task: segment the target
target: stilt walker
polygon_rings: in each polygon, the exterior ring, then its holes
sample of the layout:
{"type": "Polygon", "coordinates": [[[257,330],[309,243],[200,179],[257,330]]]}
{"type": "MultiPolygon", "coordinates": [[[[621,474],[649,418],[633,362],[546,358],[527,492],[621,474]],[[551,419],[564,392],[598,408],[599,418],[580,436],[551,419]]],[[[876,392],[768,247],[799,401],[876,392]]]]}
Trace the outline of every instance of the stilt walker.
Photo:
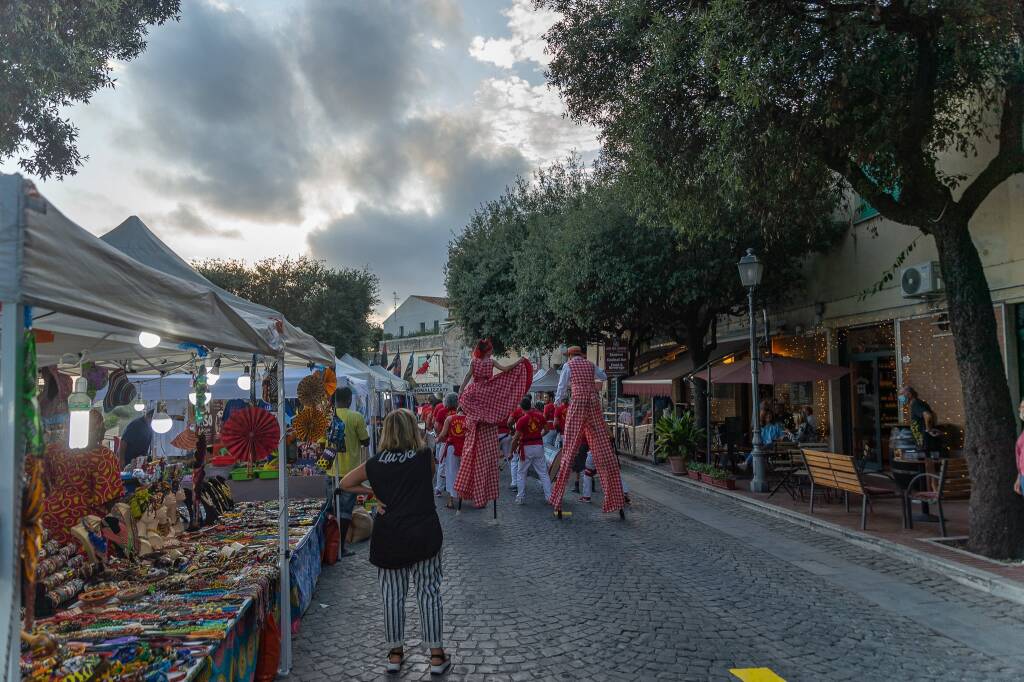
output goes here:
{"type": "Polygon", "coordinates": [[[507,368],[493,361],[491,341],[482,338],[477,344],[471,363],[470,373],[466,377],[460,391],[460,405],[466,417],[467,432],[463,454],[454,488],[460,500],[468,498],[478,509],[497,499],[499,493],[498,470],[499,449],[497,436],[498,424],[505,420],[529,389],[532,379],[532,366],[525,357],[507,368]]]}
{"type": "MultiPolygon", "coordinates": [[[[594,462],[604,490],[602,512],[618,511],[623,519],[625,502],[619,470],[602,415],[600,400],[594,382],[607,379],[603,371],[585,358],[580,347],[574,346],[568,349],[570,360],[562,367],[555,401],[561,400],[571,385],[571,393],[564,434],[563,453],[575,453],[584,437],[591,446],[594,462]]],[[[556,513],[561,517],[562,500],[569,475],[572,469],[573,457],[563,457],[550,501],[556,513]]]]}

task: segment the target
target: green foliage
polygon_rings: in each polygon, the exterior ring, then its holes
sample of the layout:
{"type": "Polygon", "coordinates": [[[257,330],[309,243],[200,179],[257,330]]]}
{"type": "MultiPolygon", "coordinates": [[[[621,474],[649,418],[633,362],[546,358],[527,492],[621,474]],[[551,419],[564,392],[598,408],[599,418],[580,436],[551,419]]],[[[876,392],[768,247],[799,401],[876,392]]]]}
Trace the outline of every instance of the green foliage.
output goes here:
{"type": "Polygon", "coordinates": [[[17,0],[0,3],[0,119],[0,161],[27,152],[18,163],[28,173],[44,178],[74,174],[82,162],[76,143],[78,130],[70,120],[62,115],[62,109],[77,103],[88,102],[93,93],[103,87],[113,87],[112,63],[134,59],[145,49],[148,26],[179,18],[180,0],[113,0],[97,1],[39,0],[17,0]]]}
{"type": "Polygon", "coordinates": [[[697,473],[709,473],[713,469],[712,465],[701,462],[687,462],[687,470],[697,473]]]}
{"type": "Polygon", "coordinates": [[[727,470],[712,466],[709,466],[707,471],[701,472],[716,480],[727,480],[733,477],[731,473],[727,470]]]}
{"type": "Polygon", "coordinates": [[[382,336],[382,327],[370,325],[369,316],[378,302],[379,282],[375,275],[366,270],[328,268],[323,261],[306,257],[292,258],[267,258],[250,265],[239,259],[210,259],[192,264],[200,273],[215,284],[236,295],[282,312],[289,321],[324,343],[334,346],[337,355],[349,354],[365,359],[369,348],[382,336]]]}
{"type": "Polygon", "coordinates": [[[892,281],[902,265],[903,265],[909,255],[915,248],[920,237],[920,235],[899,253],[892,266],[882,274],[881,278],[870,287],[862,291],[858,296],[858,300],[862,301],[869,297],[878,293],[884,289],[885,285],[892,281]]]}
{"type": "Polygon", "coordinates": [[[655,441],[659,450],[669,456],[677,456],[687,458],[693,453],[697,445],[705,436],[704,431],[698,426],[694,417],[690,412],[684,412],[681,416],[667,415],[662,417],[655,423],[655,441]]]}

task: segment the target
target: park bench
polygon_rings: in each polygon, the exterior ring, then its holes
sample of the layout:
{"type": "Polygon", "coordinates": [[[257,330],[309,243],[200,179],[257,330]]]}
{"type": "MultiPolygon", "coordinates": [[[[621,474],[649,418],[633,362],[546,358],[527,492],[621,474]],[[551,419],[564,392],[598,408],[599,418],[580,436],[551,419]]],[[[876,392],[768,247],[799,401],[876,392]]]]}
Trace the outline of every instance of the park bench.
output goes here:
{"type": "MultiPolygon", "coordinates": [[[[922,473],[917,475],[908,483],[906,491],[906,506],[909,510],[913,502],[918,502],[924,506],[930,503],[936,503],[938,508],[938,520],[942,537],[947,537],[946,524],[942,506],[944,500],[955,499],[969,499],[971,490],[971,482],[966,459],[962,458],[948,458],[942,460],[939,474],[929,473],[922,473]],[[928,489],[914,491],[914,484],[920,479],[936,481],[935,486],[928,489]]],[[[912,515],[908,514],[907,522],[909,527],[913,529],[913,522],[912,515]]]]}
{"type": "MultiPolygon", "coordinates": [[[[860,495],[862,499],[861,520],[861,529],[866,530],[868,508],[872,500],[878,498],[900,498],[899,493],[895,489],[865,484],[863,474],[856,466],[853,457],[836,453],[804,449],[802,452],[811,483],[810,504],[810,514],[814,513],[814,486],[843,491],[846,511],[850,510],[849,493],[860,495]]],[[[906,504],[900,499],[904,526],[907,526],[906,504]]]]}

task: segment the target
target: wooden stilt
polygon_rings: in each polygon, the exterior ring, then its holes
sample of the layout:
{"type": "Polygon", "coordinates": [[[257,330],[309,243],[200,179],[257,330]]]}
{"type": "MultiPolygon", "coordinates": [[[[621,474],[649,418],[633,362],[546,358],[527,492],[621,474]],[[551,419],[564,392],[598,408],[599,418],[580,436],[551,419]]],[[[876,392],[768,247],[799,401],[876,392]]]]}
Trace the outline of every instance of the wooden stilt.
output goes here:
{"type": "Polygon", "coordinates": [[[496,498],[493,502],[493,517],[496,521],[497,517],[497,508],[496,504],[497,502],[496,498]]]}
{"type": "Polygon", "coordinates": [[[624,508],[620,508],[619,512],[620,518],[620,519],[624,521],[625,519],[625,515],[624,508]]]}

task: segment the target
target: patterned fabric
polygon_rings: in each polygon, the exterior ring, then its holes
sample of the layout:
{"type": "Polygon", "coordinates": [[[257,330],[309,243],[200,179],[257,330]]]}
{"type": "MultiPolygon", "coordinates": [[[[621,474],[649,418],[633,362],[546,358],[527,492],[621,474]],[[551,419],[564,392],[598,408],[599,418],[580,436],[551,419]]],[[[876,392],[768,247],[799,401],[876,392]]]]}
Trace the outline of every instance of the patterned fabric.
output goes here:
{"type": "Polygon", "coordinates": [[[51,537],[63,543],[74,542],[74,538],[69,531],[86,515],[105,516],[107,504],[120,498],[124,493],[117,456],[108,449],[102,447],[89,451],[73,451],[61,446],[51,445],[44,456],[44,470],[49,489],[44,503],[43,522],[51,537]]]}
{"type": "Polygon", "coordinates": [[[529,389],[534,369],[526,359],[511,369],[496,376],[493,375],[493,358],[473,358],[471,365],[472,380],[460,396],[460,404],[466,417],[467,432],[461,464],[454,489],[461,498],[470,500],[478,507],[498,498],[498,424],[504,421],[529,389]]]}
{"type": "MultiPolygon", "coordinates": [[[[571,398],[565,425],[563,452],[575,453],[584,439],[590,444],[596,466],[604,488],[602,511],[607,512],[622,509],[625,505],[619,469],[602,415],[600,400],[595,388],[595,373],[593,364],[581,357],[575,357],[569,361],[571,389],[571,398]]],[[[573,457],[562,457],[559,471],[550,500],[555,510],[560,510],[565,489],[572,466],[573,457]]]]}

